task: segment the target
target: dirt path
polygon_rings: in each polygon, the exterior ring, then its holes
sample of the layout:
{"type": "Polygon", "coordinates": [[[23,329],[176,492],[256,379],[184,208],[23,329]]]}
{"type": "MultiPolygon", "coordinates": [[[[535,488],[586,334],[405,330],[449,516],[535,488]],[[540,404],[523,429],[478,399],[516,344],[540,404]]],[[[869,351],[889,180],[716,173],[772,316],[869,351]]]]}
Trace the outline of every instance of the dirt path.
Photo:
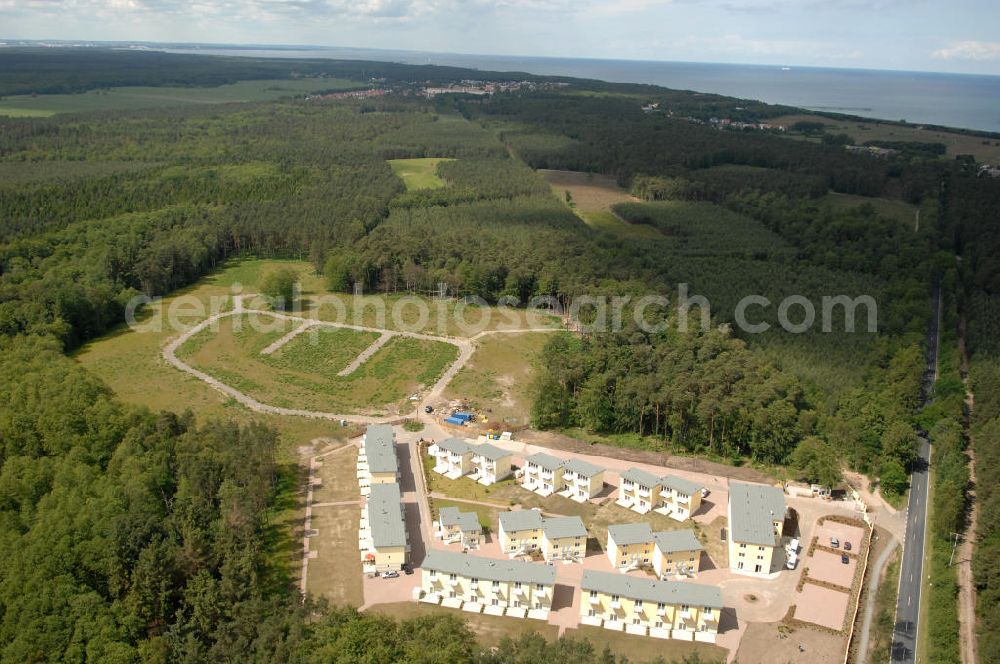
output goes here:
{"type": "Polygon", "coordinates": [[[306,322],[294,329],[261,351],[260,355],[270,355],[277,351],[293,339],[312,327],[312,323],[306,322]]]}
{"type": "Polygon", "coordinates": [[[363,364],[369,359],[395,335],[386,331],[360,354],[344,369],[336,374],[341,377],[347,376],[353,373],[363,364]]]}
{"type": "MultiPolygon", "coordinates": [[[[958,601],[960,648],[962,664],[976,664],[978,660],[978,646],[976,630],[976,592],[971,565],[974,552],[976,527],[979,508],[976,496],[976,473],[975,458],[970,432],[970,445],[967,453],[969,457],[970,488],[968,495],[970,509],[967,527],[956,553],[955,565],[957,573],[959,589],[958,601]]],[[[966,378],[968,411],[970,415],[974,406],[974,396],[969,387],[966,378]]]]}
{"type": "Polygon", "coordinates": [[[876,560],[871,571],[870,580],[865,604],[863,608],[864,613],[861,627],[858,633],[858,646],[856,650],[858,661],[864,664],[867,660],[872,622],[874,618],[876,600],[882,577],[889,560],[898,546],[898,541],[892,538],[876,560]]]}
{"type": "Polygon", "coordinates": [[[628,448],[622,448],[599,444],[591,444],[559,433],[537,431],[529,429],[518,433],[519,442],[578,454],[608,457],[625,461],[666,467],[698,473],[732,478],[743,481],[771,484],[774,480],[763,472],[752,468],[731,466],[698,458],[674,455],[665,450],[661,452],[628,448]]]}

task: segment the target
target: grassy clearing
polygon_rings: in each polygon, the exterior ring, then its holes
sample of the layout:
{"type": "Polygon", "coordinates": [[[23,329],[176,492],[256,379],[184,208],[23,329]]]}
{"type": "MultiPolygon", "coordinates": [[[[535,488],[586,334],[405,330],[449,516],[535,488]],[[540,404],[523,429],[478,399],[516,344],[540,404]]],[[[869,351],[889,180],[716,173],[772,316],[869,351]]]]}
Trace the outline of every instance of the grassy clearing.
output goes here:
{"type": "Polygon", "coordinates": [[[403,181],[408,191],[443,188],[447,183],[437,175],[437,165],[443,161],[453,161],[453,159],[437,158],[414,158],[412,159],[393,159],[388,162],[393,170],[403,181]]]}
{"type": "Polygon", "coordinates": [[[248,261],[232,261],[223,269],[191,287],[162,300],[156,311],[142,319],[143,331],[132,331],[125,327],[85,345],[74,354],[75,359],[109,385],[123,402],[147,407],[154,411],[167,410],[179,413],[189,409],[201,419],[225,417],[243,422],[260,421],[274,428],[282,435],[282,459],[298,459],[296,448],[317,437],[342,436],[341,428],[324,421],[253,413],[195,378],[177,370],[161,358],[162,347],[181,332],[166,324],[167,313],[176,310],[178,322],[184,325],[193,325],[205,318],[213,297],[221,311],[230,308],[232,286],[239,284],[244,291],[252,291],[268,273],[284,267],[302,270],[307,264],[287,261],[248,261]]]}
{"type": "Polygon", "coordinates": [[[356,477],[356,464],[359,451],[353,447],[327,456],[320,460],[322,464],[316,472],[323,484],[314,488],[313,503],[343,502],[359,500],[359,489],[356,477]]]}
{"type": "Polygon", "coordinates": [[[835,210],[857,207],[863,205],[871,205],[880,216],[890,219],[894,219],[912,228],[914,228],[917,206],[900,201],[881,198],[874,198],[833,192],[829,192],[822,200],[827,203],[835,210]]]}
{"type": "Polygon", "coordinates": [[[434,498],[429,500],[432,512],[432,516],[435,520],[439,513],[440,509],[448,507],[455,507],[464,512],[474,512],[478,515],[479,522],[484,528],[492,532],[497,532],[498,528],[498,516],[501,510],[488,507],[483,505],[479,505],[443,499],[434,498]]]}
{"type": "Polygon", "coordinates": [[[602,175],[570,171],[540,170],[539,172],[550,185],[554,195],[561,200],[566,201],[583,221],[593,228],[617,236],[631,238],[653,238],[662,239],[662,235],[655,229],[649,226],[630,224],[621,219],[612,212],[612,208],[615,204],[638,201],[622,189],[612,177],[602,175]]]}
{"type": "Polygon", "coordinates": [[[276,406],[340,413],[363,412],[390,413],[411,394],[431,385],[457,356],[457,348],[447,343],[400,337],[392,338],[354,372],[343,377],[336,374],[377,339],[378,334],[343,329],[306,331],[272,355],[260,355],[262,350],[295,328],[297,324],[267,315],[250,314],[222,319],[217,329],[207,328],[185,343],[177,355],[197,368],[264,403],[276,406]]]}
{"type": "Polygon", "coordinates": [[[1000,140],[983,138],[975,136],[936,130],[925,129],[918,125],[902,125],[890,124],[874,120],[868,121],[837,120],[809,114],[797,114],[770,119],[771,124],[790,126],[798,121],[821,122],[827,126],[827,132],[832,134],[845,133],[850,136],[859,144],[869,141],[904,141],[942,143],[948,147],[945,158],[951,159],[960,154],[972,154],[978,161],[993,162],[1000,160],[1000,140]]]}
{"type": "Polygon", "coordinates": [[[15,116],[50,116],[55,114],[111,110],[128,110],[185,105],[195,105],[272,100],[325,90],[343,90],[361,87],[357,82],[339,79],[302,79],[298,80],[268,80],[246,81],[214,87],[126,87],[103,90],[94,90],[78,94],[28,95],[12,96],[0,99],[0,115],[15,116]]]}
{"type": "Polygon", "coordinates": [[[501,421],[518,425],[528,423],[532,399],[531,388],[542,350],[552,333],[497,335],[485,338],[479,345],[468,363],[448,385],[444,392],[444,397],[450,400],[459,399],[469,402],[472,407],[487,414],[490,421],[501,421]]]}
{"type": "Polygon", "coordinates": [[[327,597],[333,604],[359,606],[363,604],[362,578],[360,557],[357,544],[357,535],[360,523],[360,506],[347,506],[314,508],[311,525],[319,532],[310,542],[310,549],[317,552],[317,556],[309,561],[307,584],[307,591],[313,595],[327,597]]]}

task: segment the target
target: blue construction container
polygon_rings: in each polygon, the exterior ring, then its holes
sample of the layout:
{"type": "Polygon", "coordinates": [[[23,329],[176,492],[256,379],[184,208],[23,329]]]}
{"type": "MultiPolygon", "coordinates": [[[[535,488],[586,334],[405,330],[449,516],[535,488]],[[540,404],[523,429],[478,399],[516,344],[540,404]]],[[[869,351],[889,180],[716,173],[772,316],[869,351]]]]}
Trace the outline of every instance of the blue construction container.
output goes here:
{"type": "Polygon", "coordinates": [[[472,421],[474,417],[473,413],[465,412],[456,412],[452,414],[452,417],[457,418],[463,421],[463,422],[467,422],[472,421]]]}
{"type": "Polygon", "coordinates": [[[455,416],[449,416],[451,417],[445,418],[444,422],[455,425],[462,426],[466,425],[466,420],[464,420],[455,416]]]}

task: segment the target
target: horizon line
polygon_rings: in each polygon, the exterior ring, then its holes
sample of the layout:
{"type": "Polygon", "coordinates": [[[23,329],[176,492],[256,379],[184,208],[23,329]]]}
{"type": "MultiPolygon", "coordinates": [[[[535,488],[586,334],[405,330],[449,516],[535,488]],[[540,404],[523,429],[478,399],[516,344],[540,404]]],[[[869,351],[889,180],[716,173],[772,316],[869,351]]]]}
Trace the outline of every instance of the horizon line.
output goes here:
{"type": "MultiPolygon", "coordinates": [[[[389,53],[421,54],[443,56],[552,60],[572,60],[606,62],[624,62],[662,64],[687,64],[762,67],[787,67],[791,68],[845,71],[879,72],[1000,78],[1000,74],[963,72],[950,70],[920,70],[856,66],[804,65],[791,62],[773,63],[697,60],[654,60],[624,57],[601,57],[585,55],[549,55],[478,53],[458,51],[433,51],[429,50],[359,46],[251,42],[207,42],[185,41],[121,40],[65,38],[16,38],[0,37],[0,49],[10,47],[10,41],[40,43],[154,45],[162,47],[181,46],[216,48],[255,48],[281,50],[356,50],[389,53]]],[[[431,66],[457,66],[453,65],[437,65],[426,63],[431,66]]],[[[463,68],[476,69],[465,65],[463,68]]]]}

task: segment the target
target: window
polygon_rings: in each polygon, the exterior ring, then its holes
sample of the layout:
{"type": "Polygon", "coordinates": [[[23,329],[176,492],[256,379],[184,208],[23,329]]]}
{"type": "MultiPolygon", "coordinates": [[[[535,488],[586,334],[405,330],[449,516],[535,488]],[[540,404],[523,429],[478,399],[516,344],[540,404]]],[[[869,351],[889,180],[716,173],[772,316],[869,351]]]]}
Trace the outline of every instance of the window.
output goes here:
{"type": "Polygon", "coordinates": [[[588,616],[591,617],[595,617],[596,615],[596,610],[592,609],[590,609],[588,613],[588,616]]]}
{"type": "Polygon", "coordinates": [[[636,617],[637,618],[633,618],[632,623],[634,625],[640,625],[641,621],[640,618],[636,617]]]}
{"type": "Polygon", "coordinates": [[[665,607],[665,603],[661,602],[660,601],[657,605],[657,609],[660,610],[664,609],[665,607]]]}
{"type": "Polygon", "coordinates": [[[643,600],[639,599],[635,600],[635,609],[637,610],[642,609],[643,605],[643,600]]]}
{"type": "Polygon", "coordinates": [[[520,589],[522,587],[522,583],[518,581],[519,582],[515,582],[515,587],[516,589],[520,589]]]}
{"type": "Polygon", "coordinates": [[[745,549],[747,545],[744,543],[740,543],[740,547],[741,549],[745,549]]]}
{"type": "Polygon", "coordinates": [[[477,578],[471,578],[471,584],[475,585],[478,584],[479,579],[477,578]]]}
{"type": "Polygon", "coordinates": [[[762,569],[762,566],[759,564],[758,563],[755,567],[755,572],[759,573],[762,569]]]}
{"type": "Polygon", "coordinates": [[[494,581],[492,582],[492,586],[494,589],[498,589],[500,584],[499,583],[498,581],[494,581]]]}
{"type": "Polygon", "coordinates": [[[449,579],[452,580],[457,580],[457,575],[454,573],[453,573],[449,575],[449,579]]]}
{"type": "Polygon", "coordinates": [[[450,591],[449,596],[449,597],[453,599],[457,597],[457,593],[454,591],[450,591]]]}
{"type": "Polygon", "coordinates": [[[618,595],[612,595],[612,601],[615,602],[619,602],[620,600],[620,596],[618,595]]]}
{"type": "Polygon", "coordinates": [[[543,607],[541,603],[536,601],[535,604],[535,609],[542,609],[543,607]]]}
{"type": "Polygon", "coordinates": [[[544,591],[545,587],[543,584],[536,584],[536,590],[540,592],[544,591]]]}
{"type": "Polygon", "coordinates": [[[429,578],[432,579],[436,579],[437,575],[437,572],[434,570],[429,570],[429,578]]]}
{"type": "Polygon", "coordinates": [[[499,601],[497,598],[493,598],[491,601],[491,605],[493,606],[497,606],[499,605],[499,601]]]}
{"type": "Polygon", "coordinates": [[[653,625],[657,628],[662,628],[664,625],[665,624],[661,621],[656,621],[653,625]]]}
{"type": "Polygon", "coordinates": [[[744,569],[744,562],[740,561],[738,564],[738,569],[740,570],[744,569]]]}
{"type": "Polygon", "coordinates": [[[513,604],[515,608],[519,608],[521,607],[521,603],[520,600],[515,600],[513,604]]]}
{"type": "Polygon", "coordinates": [[[590,597],[593,598],[597,598],[598,596],[598,592],[594,590],[591,590],[590,593],[590,597]]]}

